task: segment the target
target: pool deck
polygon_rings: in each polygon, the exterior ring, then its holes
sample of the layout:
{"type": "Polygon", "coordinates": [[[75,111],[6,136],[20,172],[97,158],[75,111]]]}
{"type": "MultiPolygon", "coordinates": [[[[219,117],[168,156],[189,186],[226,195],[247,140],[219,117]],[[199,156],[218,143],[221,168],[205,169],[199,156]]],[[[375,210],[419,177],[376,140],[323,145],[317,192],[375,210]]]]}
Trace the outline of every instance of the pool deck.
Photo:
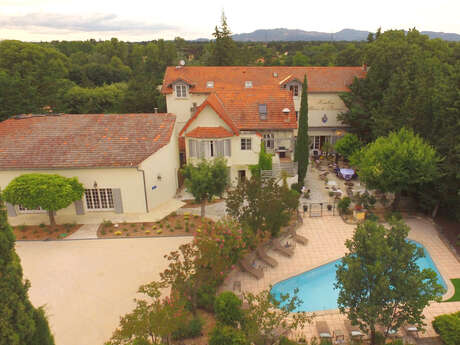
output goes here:
{"type": "MultiPolygon", "coordinates": [[[[241,271],[234,271],[225,282],[224,289],[230,290],[235,281],[240,281],[242,291],[257,293],[281,281],[343,257],[346,252],[345,240],[352,237],[355,226],[344,223],[340,217],[336,216],[312,217],[305,216],[303,225],[297,232],[309,239],[309,243],[304,246],[296,243],[295,253],[291,258],[285,257],[269,249],[268,254],[276,259],[280,265],[274,268],[264,266],[260,261],[256,263],[264,269],[264,277],[258,280],[241,271]]],[[[431,222],[422,218],[417,217],[404,219],[411,228],[408,238],[418,242],[425,246],[448,286],[448,290],[443,297],[444,301],[453,295],[454,291],[450,278],[460,278],[460,262],[443,242],[431,222]]],[[[316,311],[314,320],[302,330],[296,331],[291,338],[296,339],[302,337],[308,339],[319,336],[315,326],[316,321],[327,321],[331,331],[336,330],[345,331],[344,321],[347,317],[336,310],[316,311]]],[[[431,342],[427,340],[437,336],[430,323],[436,315],[460,311],[460,302],[436,303],[432,302],[424,311],[426,325],[426,331],[419,334],[420,340],[426,339],[425,343],[436,344],[436,339],[431,342]]]]}

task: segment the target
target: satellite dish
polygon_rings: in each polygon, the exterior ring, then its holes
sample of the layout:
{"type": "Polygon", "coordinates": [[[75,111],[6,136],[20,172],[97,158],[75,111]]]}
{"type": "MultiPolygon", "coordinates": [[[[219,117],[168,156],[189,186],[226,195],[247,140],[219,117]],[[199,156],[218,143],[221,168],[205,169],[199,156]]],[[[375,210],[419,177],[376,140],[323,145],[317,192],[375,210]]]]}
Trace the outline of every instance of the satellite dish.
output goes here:
{"type": "Polygon", "coordinates": [[[182,67],[183,66],[185,65],[185,61],[184,60],[180,60],[179,63],[182,67]]]}

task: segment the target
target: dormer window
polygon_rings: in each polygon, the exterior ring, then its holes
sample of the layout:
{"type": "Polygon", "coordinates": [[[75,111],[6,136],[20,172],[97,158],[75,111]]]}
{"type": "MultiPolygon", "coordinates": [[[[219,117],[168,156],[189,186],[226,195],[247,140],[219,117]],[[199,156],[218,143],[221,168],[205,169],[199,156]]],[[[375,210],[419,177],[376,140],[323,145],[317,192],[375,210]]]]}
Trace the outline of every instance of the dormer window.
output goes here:
{"type": "Polygon", "coordinates": [[[245,81],[245,88],[252,88],[253,86],[252,81],[245,81]]]}
{"type": "Polygon", "coordinates": [[[208,88],[214,88],[214,81],[207,81],[206,86],[208,88]]]}
{"type": "Polygon", "coordinates": [[[261,120],[266,120],[267,118],[267,104],[260,104],[258,105],[259,115],[261,120]]]}
{"type": "Polygon", "coordinates": [[[176,92],[176,97],[181,98],[186,98],[187,96],[187,86],[184,84],[176,84],[175,88],[176,92]]]}
{"type": "Polygon", "coordinates": [[[294,97],[297,97],[299,93],[299,89],[298,85],[290,85],[290,88],[289,88],[292,93],[294,97]]]}

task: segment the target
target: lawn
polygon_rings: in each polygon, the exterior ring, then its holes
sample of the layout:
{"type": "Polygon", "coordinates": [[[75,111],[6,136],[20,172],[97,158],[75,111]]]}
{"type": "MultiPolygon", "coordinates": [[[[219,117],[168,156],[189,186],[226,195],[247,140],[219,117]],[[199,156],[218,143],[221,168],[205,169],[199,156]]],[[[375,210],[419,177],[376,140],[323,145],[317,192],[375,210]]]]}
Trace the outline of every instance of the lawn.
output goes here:
{"type": "Polygon", "coordinates": [[[460,278],[455,278],[457,279],[451,279],[452,284],[454,285],[455,291],[454,295],[448,300],[444,302],[451,302],[460,301],[460,278]]]}

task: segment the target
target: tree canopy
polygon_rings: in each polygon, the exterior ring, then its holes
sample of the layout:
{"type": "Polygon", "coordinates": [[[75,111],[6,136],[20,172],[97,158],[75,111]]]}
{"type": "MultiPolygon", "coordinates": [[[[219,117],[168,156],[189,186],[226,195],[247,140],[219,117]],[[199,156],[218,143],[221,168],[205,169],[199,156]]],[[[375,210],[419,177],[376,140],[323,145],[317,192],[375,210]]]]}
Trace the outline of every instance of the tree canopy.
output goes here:
{"type": "Polygon", "coordinates": [[[347,159],[351,157],[353,153],[360,149],[362,146],[362,144],[359,139],[355,134],[347,133],[341,138],[336,142],[334,148],[336,152],[347,159]]]}
{"type": "Polygon", "coordinates": [[[23,274],[20,260],[15,250],[15,240],[13,232],[7,221],[7,217],[3,202],[1,192],[0,195],[0,300],[0,345],[33,345],[37,344],[48,345],[54,345],[54,340],[49,328],[43,308],[34,308],[30,301],[28,296],[29,282],[23,280],[23,274]]]}
{"type": "Polygon", "coordinates": [[[81,199],[84,192],[83,186],[78,182],[77,178],[68,178],[55,174],[43,174],[33,173],[19,176],[12,180],[3,192],[4,197],[6,201],[14,205],[20,205],[30,209],[34,209],[41,208],[48,211],[51,225],[55,225],[54,212],[69,206],[73,202],[81,199]]]}
{"type": "Polygon", "coordinates": [[[397,331],[404,323],[410,323],[422,328],[424,316],[423,311],[430,301],[439,300],[444,289],[437,281],[436,273],[431,269],[421,270],[415,261],[424,255],[423,250],[406,240],[410,228],[401,221],[392,220],[390,230],[375,222],[368,221],[358,225],[352,239],[345,242],[348,251],[338,267],[336,274],[337,280],[335,286],[339,291],[338,304],[340,312],[346,314],[353,324],[358,324],[364,332],[370,331],[372,345],[376,345],[376,331],[381,325],[384,330],[384,336],[388,336],[389,330],[397,331]]]}
{"type": "Polygon", "coordinates": [[[415,189],[438,178],[440,173],[438,166],[441,160],[434,148],[427,143],[418,135],[411,130],[403,128],[396,132],[391,132],[387,137],[380,137],[374,142],[369,144],[360,150],[355,152],[351,158],[351,162],[356,168],[361,180],[365,183],[368,188],[395,193],[395,197],[394,208],[398,206],[399,197],[402,191],[410,191],[415,189]]]}
{"type": "Polygon", "coordinates": [[[252,176],[251,179],[239,183],[237,187],[228,192],[227,203],[227,213],[241,224],[250,228],[255,235],[260,230],[267,233],[271,236],[277,236],[282,226],[285,226],[289,222],[292,212],[297,209],[299,201],[298,200],[299,194],[295,191],[291,190],[285,185],[279,186],[275,179],[263,179],[257,176],[252,176]]]}
{"type": "Polygon", "coordinates": [[[225,159],[220,158],[209,161],[203,160],[196,165],[189,163],[181,170],[185,178],[185,184],[188,190],[194,197],[197,203],[202,203],[201,216],[205,217],[205,203],[211,201],[214,196],[221,196],[228,184],[228,172],[225,159]]]}
{"type": "Polygon", "coordinates": [[[227,23],[227,19],[224,13],[222,11],[221,23],[220,27],[215,26],[215,31],[213,34],[215,41],[211,43],[211,54],[208,61],[209,65],[222,66],[226,66],[237,65],[238,57],[238,49],[236,45],[231,36],[231,32],[229,28],[227,23]]]}
{"type": "Polygon", "coordinates": [[[437,179],[410,193],[419,200],[419,205],[429,211],[438,203],[460,220],[460,180],[458,176],[458,167],[460,163],[460,147],[458,143],[460,104],[460,93],[459,86],[460,76],[459,43],[451,43],[437,39],[430,39],[413,28],[408,32],[392,30],[373,36],[371,41],[363,49],[364,60],[370,68],[365,79],[356,79],[350,87],[351,93],[343,94],[342,98],[348,110],[338,117],[365,143],[371,142],[379,137],[404,127],[411,129],[434,147],[444,159],[439,166],[441,173],[437,179]]]}

